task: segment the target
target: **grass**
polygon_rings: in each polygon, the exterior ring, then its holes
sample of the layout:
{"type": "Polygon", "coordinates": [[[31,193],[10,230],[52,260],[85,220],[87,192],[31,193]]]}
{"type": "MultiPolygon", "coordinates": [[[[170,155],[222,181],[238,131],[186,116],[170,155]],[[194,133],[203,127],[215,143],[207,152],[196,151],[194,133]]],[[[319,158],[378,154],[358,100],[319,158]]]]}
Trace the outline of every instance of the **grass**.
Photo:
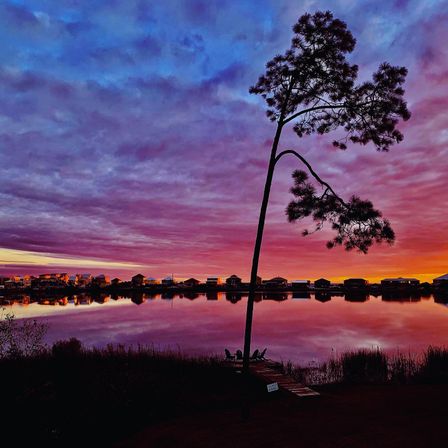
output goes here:
{"type": "Polygon", "coordinates": [[[317,365],[299,366],[288,362],[283,364],[283,370],[300,382],[311,385],[338,383],[357,384],[378,384],[393,383],[397,384],[420,383],[448,383],[448,348],[429,346],[422,355],[418,356],[398,352],[392,355],[387,355],[379,349],[371,350],[363,349],[355,351],[349,351],[328,361],[317,365]]]}
{"type": "MultiPolygon", "coordinates": [[[[191,358],[176,352],[159,352],[150,348],[127,349],[122,346],[109,346],[104,349],[84,350],[76,339],[56,343],[51,349],[34,356],[0,359],[0,379],[2,386],[2,425],[12,437],[17,446],[30,441],[42,443],[46,446],[76,446],[82,444],[104,446],[145,426],[176,417],[215,410],[239,409],[245,388],[241,378],[221,360],[214,357],[191,358]],[[21,430],[24,424],[27,431],[21,430]]],[[[263,386],[254,380],[249,386],[248,393],[256,397],[263,386]]]]}
{"type": "Polygon", "coordinates": [[[424,355],[422,364],[420,369],[418,372],[420,379],[426,382],[443,383],[448,382],[448,348],[433,347],[429,347],[424,355]]]}
{"type": "Polygon", "coordinates": [[[369,382],[376,383],[382,383],[388,378],[388,361],[386,355],[379,350],[359,350],[345,353],[341,356],[340,361],[342,372],[342,378],[343,382],[352,383],[359,383],[361,384],[369,382]]]}

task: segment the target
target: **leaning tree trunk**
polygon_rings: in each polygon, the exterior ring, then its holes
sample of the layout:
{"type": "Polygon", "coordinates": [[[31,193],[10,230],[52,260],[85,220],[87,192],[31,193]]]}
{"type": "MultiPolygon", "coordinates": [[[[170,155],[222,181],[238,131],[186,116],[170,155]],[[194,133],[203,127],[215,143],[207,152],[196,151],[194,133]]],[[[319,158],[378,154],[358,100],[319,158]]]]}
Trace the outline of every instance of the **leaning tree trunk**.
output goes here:
{"type": "Polygon", "coordinates": [[[246,375],[249,370],[249,363],[251,343],[251,335],[255,292],[257,284],[258,267],[264,227],[266,214],[271,188],[273,175],[276,162],[276,155],[282,129],[281,121],[277,124],[277,128],[271,151],[268,169],[260,212],[257,233],[253,255],[249,291],[249,295],[247,303],[246,320],[244,345],[243,364],[243,371],[246,375]]]}

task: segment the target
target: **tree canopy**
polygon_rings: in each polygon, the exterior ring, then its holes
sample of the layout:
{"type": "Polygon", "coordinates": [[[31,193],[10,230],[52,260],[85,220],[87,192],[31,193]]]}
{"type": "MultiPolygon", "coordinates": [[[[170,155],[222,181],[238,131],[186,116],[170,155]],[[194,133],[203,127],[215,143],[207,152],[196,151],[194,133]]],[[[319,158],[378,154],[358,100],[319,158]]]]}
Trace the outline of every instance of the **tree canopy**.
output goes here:
{"type": "MultiPolygon", "coordinates": [[[[386,62],[382,63],[369,81],[357,84],[358,66],[348,62],[345,56],[353,51],[356,41],[344,22],[333,17],[329,11],[302,15],[293,28],[294,34],[290,48],[284,54],[276,56],[266,64],[266,71],[250,89],[251,93],[262,95],[267,105],[267,116],[281,128],[289,122],[293,122],[293,129],[299,138],[315,133],[323,135],[341,128],[344,136],[332,141],[335,147],[345,150],[349,143],[365,145],[371,143],[379,151],[388,151],[392,145],[403,141],[403,136],[397,126],[400,120],[408,120],[410,116],[404,96],[403,86],[407,73],[406,67],[393,66],[386,62]]],[[[343,245],[348,250],[356,248],[365,254],[373,242],[385,241],[391,244],[394,240],[394,233],[388,221],[383,219],[381,213],[373,208],[372,203],[354,196],[347,202],[338,197],[328,185],[312,174],[325,189],[322,195],[317,195],[315,187],[309,182],[307,174],[301,170],[293,173],[294,185],[291,190],[296,199],[289,204],[286,211],[289,220],[294,221],[310,215],[317,223],[316,230],[320,230],[325,222],[329,222],[338,235],[327,246],[343,245]]],[[[283,151],[293,153],[303,160],[295,151],[283,151]]]]}

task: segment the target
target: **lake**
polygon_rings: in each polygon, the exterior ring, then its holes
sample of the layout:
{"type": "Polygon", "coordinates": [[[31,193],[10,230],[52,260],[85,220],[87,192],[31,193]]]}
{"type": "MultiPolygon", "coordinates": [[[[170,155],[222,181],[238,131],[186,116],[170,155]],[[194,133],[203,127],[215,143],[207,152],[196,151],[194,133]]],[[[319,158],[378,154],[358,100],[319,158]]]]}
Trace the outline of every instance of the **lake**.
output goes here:
{"type": "MultiPolygon", "coordinates": [[[[333,355],[350,349],[379,347],[388,352],[397,351],[419,353],[429,345],[448,345],[448,299],[443,297],[384,297],[365,296],[343,297],[286,293],[259,295],[255,304],[252,347],[261,349],[268,348],[267,356],[273,359],[305,363],[328,359],[333,355]]],[[[114,296],[103,296],[93,299],[89,294],[31,303],[28,296],[20,297],[15,303],[3,301],[4,312],[12,312],[17,319],[33,318],[48,324],[47,343],[75,336],[87,346],[104,346],[109,343],[130,345],[145,344],[160,349],[180,350],[188,354],[223,354],[225,347],[231,350],[242,349],[247,295],[234,293],[191,294],[169,295],[140,295],[129,298],[114,296]]]]}

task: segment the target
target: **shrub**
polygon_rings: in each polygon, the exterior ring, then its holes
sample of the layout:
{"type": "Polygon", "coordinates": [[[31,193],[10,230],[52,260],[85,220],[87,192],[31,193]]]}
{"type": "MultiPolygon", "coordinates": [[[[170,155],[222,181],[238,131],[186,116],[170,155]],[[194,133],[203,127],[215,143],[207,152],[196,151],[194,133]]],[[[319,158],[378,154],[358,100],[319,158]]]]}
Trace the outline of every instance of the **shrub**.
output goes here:
{"type": "Polygon", "coordinates": [[[36,320],[24,320],[17,322],[13,314],[9,313],[3,314],[4,308],[0,317],[0,358],[15,358],[35,356],[42,353],[46,350],[46,346],[43,341],[47,330],[47,324],[38,323],[36,320]]]}
{"type": "Polygon", "coordinates": [[[54,357],[64,358],[68,358],[75,357],[81,354],[82,350],[82,345],[80,341],[76,338],[73,337],[67,340],[61,340],[54,343],[52,347],[52,353],[54,357]]]}

